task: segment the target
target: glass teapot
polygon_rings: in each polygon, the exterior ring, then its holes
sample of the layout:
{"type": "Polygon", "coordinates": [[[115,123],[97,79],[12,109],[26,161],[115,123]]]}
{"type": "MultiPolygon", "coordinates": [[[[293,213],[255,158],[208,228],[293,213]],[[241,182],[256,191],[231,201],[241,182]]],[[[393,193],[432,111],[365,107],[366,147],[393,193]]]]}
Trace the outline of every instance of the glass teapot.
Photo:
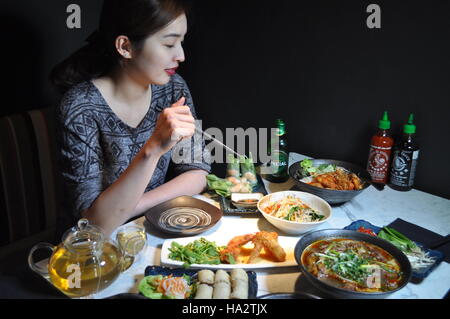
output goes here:
{"type": "Polygon", "coordinates": [[[90,295],[106,288],[117,279],[123,268],[123,250],[118,247],[114,242],[104,236],[103,232],[98,227],[89,224],[88,220],[83,218],[78,221],[78,225],[66,231],[61,242],[57,247],[47,243],[40,243],[34,246],[31,250],[28,257],[28,262],[31,269],[41,275],[50,280],[53,285],[70,297],[81,297],[90,295]],[[37,249],[49,249],[53,252],[48,262],[48,265],[43,266],[33,261],[33,254],[37,249]]]}

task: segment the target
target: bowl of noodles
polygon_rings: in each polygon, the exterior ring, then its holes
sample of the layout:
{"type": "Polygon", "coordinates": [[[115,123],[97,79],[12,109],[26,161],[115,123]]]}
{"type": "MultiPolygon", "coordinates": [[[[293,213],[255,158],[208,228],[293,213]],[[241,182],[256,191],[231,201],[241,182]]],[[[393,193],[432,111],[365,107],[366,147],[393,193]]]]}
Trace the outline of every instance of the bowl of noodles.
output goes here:
{"type": "Polygon", "coordinates": [[[326,201],[319,197],[310,193],[295,191],[282,191],[269,194],[260,199],[257,205],[258,209],[267,221],[285,233],[292,235],[298,235],[308,232],[329,220],[332,216],[332,208],[326,201]]]}

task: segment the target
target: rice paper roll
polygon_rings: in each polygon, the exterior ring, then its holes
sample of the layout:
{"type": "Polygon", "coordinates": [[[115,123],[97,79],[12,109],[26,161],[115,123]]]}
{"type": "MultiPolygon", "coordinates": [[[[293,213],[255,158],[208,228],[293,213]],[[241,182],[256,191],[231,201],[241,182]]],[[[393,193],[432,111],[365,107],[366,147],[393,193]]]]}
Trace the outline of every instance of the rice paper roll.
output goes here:
{"type": "Polygon", "coordinates": [[[246,179],[252,188],[253,187],[259,182],[257,180],[255,167],[253,161],[251,153],[249,158],[242,156],[241,155],[240,162],[240,171],[242,175],[242,177],[246,178],[246,179]]]}
{"type": "Polygon", "coordinates": [[[244,269],[238,268],[236,268],[231,271],[231,282],[233,287],[233,282],[240,281],[247,282],[248,284],[248,277],[247,273],[244,269]]]}
{"type": "Polygon", "coordinates": [[[227,158],[227,177],[231,177],[230,176],[238,178],[240,177],[240,166],[239,159],[238,159],[233,156],[235,155],[229,154],[227,158]]]}
{"type": "Polygon", "coordinates": [[[253,189],[253,186],[249,183],[251,182],[245,181],[247,182],[241,182],[241,186],[239,192],[242,193],[252,193],[253,189]]]}
{"type": "Polygon", "coordinates": [[[213,299],[230,299],[231,289],[230,277],[229,275],[226,271],[222,270],[217,270],[215,275],[214,286],[213,295],[213,299]]]}
{"type": "Polygon", "coordinates": [[[228,273],[226,271],[222,270],[217,270],[215,276],[215,278],[214,283],[216,284],[222,282],[227,283],[229,286],[230,284],[230,277],[228,273]]]}
{"type": "Polygon", "coordinates": [[[203,283],[199,285],[198,285],[196,294],[194,299],[212,299],[213,293],[213,287],[207,284],[203,284],[203,283]]]}
{"type": "Polygon", "coordinates": [[[248,291],[249,287],[248,282],[248,276],[245,270],[241,269],[233,269],[231,273],[231,283],[232,291],[230,297],[232,299],[248,299],[248,291]]]}
{"type": "Polygon", "coordinates": [[[213,271],[209,270],[202,270],[198,272],[198,281],[203,284],[213,285],[215,276],[213,271]]]}
{"type": "Polygon", "coordinates": [[[213,299],[230,299],[231,289],[230,283],[224,282],[222,281],[214,284],[213,295],[213,299]]]}

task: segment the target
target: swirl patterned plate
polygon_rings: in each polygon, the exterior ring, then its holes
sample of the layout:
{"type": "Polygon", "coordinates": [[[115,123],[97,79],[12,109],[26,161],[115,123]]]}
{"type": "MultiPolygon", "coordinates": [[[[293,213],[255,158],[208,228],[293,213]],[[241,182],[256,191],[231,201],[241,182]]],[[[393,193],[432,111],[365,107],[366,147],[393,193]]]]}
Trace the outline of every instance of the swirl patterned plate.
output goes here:
{"type": "Polygon", "coordinates": [[[166,233],[174,234],[184,236],[189,236],[199,234],[214,226],[222,217],[222,211],[216,207],[202,200],[194,198],[190,196],[181,196],[162,203],[148,210],[145,214],[146,219],[149,222],[159,230],[166,233]]]}

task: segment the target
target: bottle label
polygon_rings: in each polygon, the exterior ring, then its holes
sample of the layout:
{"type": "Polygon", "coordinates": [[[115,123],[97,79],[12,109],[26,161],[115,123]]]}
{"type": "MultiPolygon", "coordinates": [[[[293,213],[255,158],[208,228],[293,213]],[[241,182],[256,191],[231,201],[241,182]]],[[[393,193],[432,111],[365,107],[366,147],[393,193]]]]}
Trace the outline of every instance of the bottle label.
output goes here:
{"type": "Polygon", "coordinates": [[[272,175],[281,177],[286,175],[287,173],[288,159],[288,154],[285,152],[281,150],[273,150],[272,153],[271,158],[271,163],[270,163],[272,175]]]}
{"type": "Polygon", "coordinates": [[[389,162],[389,158],[391,153],[391,147],[382,147],[371,145],[370,148],[368,163],[367,170],[371,176],[373,182],[377,182],[386,183],[387,179],[389,162]]]}
{"type": "Polygon", "coordinates": [[[394,158],[392,166],[391,176],[390,180],[391,184],[398,186],[405,187],[411,187],[414,182],[416,168],[419,155],[419,151],[396,150],[394,153],[394,158]]]}

